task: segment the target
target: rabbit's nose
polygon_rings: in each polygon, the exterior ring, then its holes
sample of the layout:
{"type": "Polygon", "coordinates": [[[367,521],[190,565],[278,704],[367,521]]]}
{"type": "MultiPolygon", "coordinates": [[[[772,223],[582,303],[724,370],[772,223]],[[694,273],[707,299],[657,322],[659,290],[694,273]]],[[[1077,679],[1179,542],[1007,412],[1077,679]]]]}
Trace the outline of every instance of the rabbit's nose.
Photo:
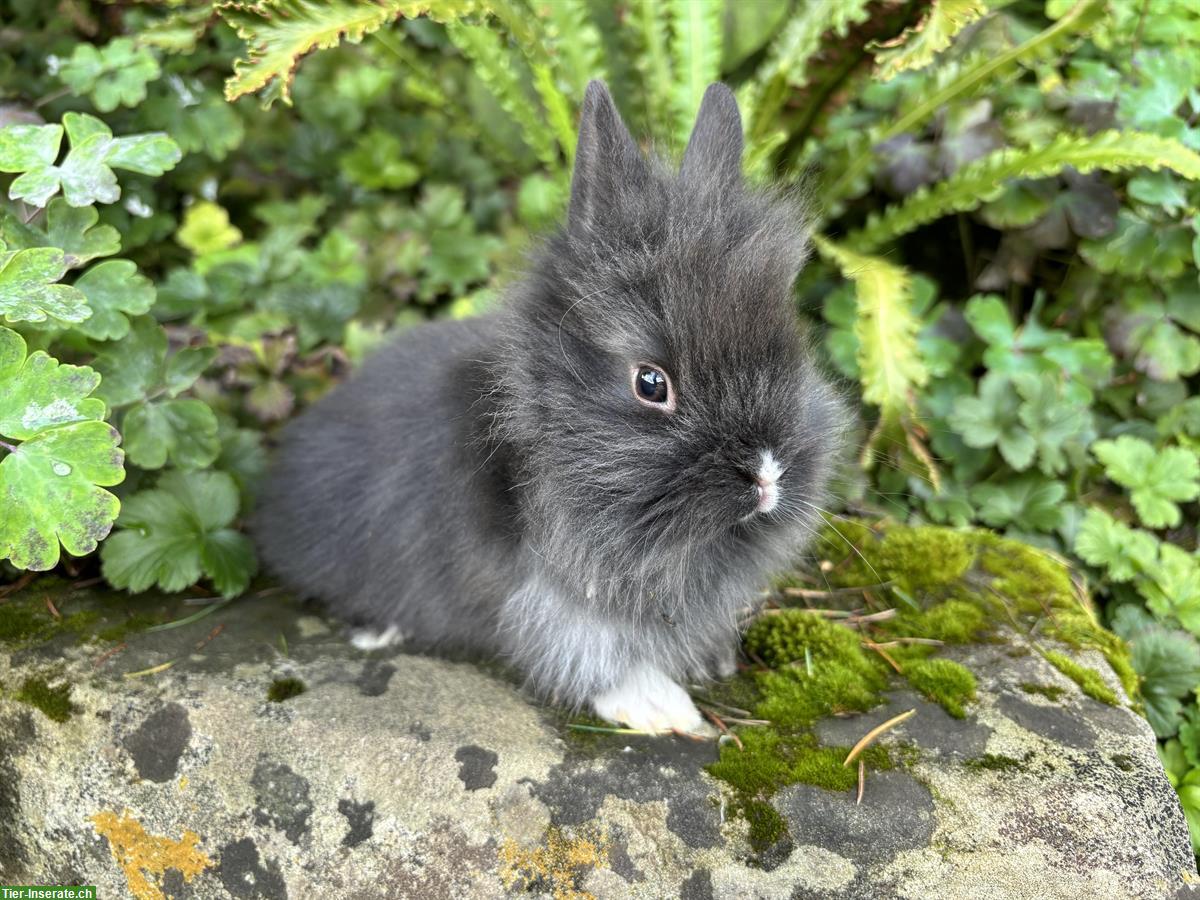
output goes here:
{"type": "Polygon", "coordinates": [[[755,479],[758,500],[755,512],[764,513],[769,513],[775,509],[779,501],[779,481],[783,473],[783,468],[768,449],[760,453],[759,467],[755,479]]]}

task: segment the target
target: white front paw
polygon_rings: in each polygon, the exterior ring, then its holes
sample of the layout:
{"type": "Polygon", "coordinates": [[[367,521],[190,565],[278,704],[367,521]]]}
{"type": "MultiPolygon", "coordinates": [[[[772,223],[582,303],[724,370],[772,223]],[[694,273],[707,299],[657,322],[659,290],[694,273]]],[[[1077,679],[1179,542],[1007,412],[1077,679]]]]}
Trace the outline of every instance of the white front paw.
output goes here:
{"type": "Polygon", "coordinates": [[[716,730],[704,720],[686,692],[659,669],[649,666],[639,666],[630,670],[615,687],[593,698],[592,705],[598,715],[610,721],[626,725],[632,729],[654,733],[677,731],[693,735],[712,736],[716,730]]]}

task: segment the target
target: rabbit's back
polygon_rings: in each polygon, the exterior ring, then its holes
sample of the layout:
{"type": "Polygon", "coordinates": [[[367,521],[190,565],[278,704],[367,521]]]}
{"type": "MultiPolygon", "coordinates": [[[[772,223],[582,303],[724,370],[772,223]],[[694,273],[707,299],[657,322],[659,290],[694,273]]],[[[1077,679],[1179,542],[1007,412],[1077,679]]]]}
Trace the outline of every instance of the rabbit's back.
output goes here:
{"type": "Polygon", "coordinates": [[[380,628],[395,625],[412,644],[493,649],[496,603],[513,590],[517,527],[504,455],[486,442],[488,386],[484,362],[494,343],[495,321],[486,317],[464,322],[438,322],[410,330],[370,358],[356,377],[339,386],[283,430],[273,466],[254,517],[255,537],[269,569],[300,593],[324,600],[334,612],[353,622],[380,628]]]}

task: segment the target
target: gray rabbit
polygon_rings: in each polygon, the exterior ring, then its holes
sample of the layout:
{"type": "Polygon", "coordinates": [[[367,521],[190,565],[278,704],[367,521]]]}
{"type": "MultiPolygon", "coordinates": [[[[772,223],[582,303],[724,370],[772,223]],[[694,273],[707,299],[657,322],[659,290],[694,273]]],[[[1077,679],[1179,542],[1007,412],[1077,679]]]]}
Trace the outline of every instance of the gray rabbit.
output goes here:
{"type": "Polygon", "coordinates": [[[641,730],[703,732],[706,725],[679,682],[733,672],[740,616],[772,574],[793,561],[812,532],[847,421],[843,408],[815,367],[796,320],[793,281],[807,254],[801,211],[778,192],[751,189],[742,181],[742,124],[733,94],[721,83],[707,89],[679,172],[639,152],[603,83],[593,81],[585,94],[566,225],[546,240],[497,313],[466,321],[433,323],[406,332],[366,362],[361,372],[286,427],[253,524],[264,559],[277,574],[300,592],[320,598],[345,619],[424,649],[453,648],[498,655],[519,668],[541,695],[641,730]]]}

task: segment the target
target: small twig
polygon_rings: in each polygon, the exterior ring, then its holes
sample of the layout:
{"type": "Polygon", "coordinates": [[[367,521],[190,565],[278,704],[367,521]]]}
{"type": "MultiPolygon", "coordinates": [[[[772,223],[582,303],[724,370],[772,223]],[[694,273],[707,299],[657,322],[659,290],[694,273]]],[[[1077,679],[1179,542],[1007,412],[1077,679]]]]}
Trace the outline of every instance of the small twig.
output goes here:
{"type": "Polygon", "coordinates": [[[654,733],[634,729],[611,727],[595,726],[578,723],[568,723],[567,727],[577,730],[602,733],[642,735],[650,736],[654,733]]]}
{"type": "Polygon", "coordinates": [[[699,703],[706,704],[720,710],[723,710],[737,716],[741,716],[748,717],[752,715],[751,711],[721,703],[706,697],[693,696],[699,703]]]}
{"type": "Polygon", "coordinates": [[[884,642],[868,642],[871,646],[878,647],[889,647],[906,644],[916,644],[936,646],[943,646],[945,642],[941,640],[915,637],[900,637],[884,642]]]}
{"type": "Polygon", "coordinates": [[[849,618],[848,621],[853,623],[866,622],[875,622],[888,620],[895,617],[898,613],[897,609],[893,608],[888,608],[864,615],[856,615],[849,618]]]}
{"type": "Polygon", "coordinates": [[[96,659],[93,664],[94,668],[98,668],[105,662],[113,656],[127,648],[128,644],[123,642],[108,650],[96,659]]]}
{"type": "Polygon", "coordinates": [[[123,677],[128,678],[132,678],[152,675],[167,670],[175,664],[178,660],[171,660],[156,666],[134,672],[130,672],[124,673],[123,677]]]}
{"type": "Polygon", "coordinates": [[[48,610],[55,619],[61,620],[62,616],[54,604],[50,596],[46,595],[43,599],[48,610]]]}
{"type": "Polygon", "coordinates": [[[847,766],[879,736],[915,715],[916,709],[914,708],[900,714],[884,722],[870,731],[853,746],[842,765],[847,766]]]}
{"type": "Polygon", "coordinates": [[[891,586],[891,580],[877,584],[823,589],[810,589],[789,587],[782,590],[783,595],[805,598],[821,598],[830,596],[860,593],[864,591],[881,589],[891,586]]]}
{"type": "Polygon", "coordinates": [[[863,642],[863,645],[876,652],[899,674],[903,674],[903,669],[899,664],[881,645],[870,642],[863,642]]]}
{"type": "Polygon", "coordinates": [[[0,447],[12,453],[17,452],[17,446],[4,441],[0,439],[0,447]]]}
{"type": "Polygon", "coordinates": [[[856,801],[856,805],[861,805],[865,786],[865,760],[860,758],[858,762],[858,784],[856,801]]]}
{"type": "Polygon", "coordinates": [[[82,590],[95,585],[102,583],[104,580],[102,576],[97,576],[92,578],[86,579],[72,583],[71,588],[72,591],[82,590]]]}
{"type": "Polygon", "coordinates": [[[10,595],[18,592],[31,583],[41,573],[35,572],[25,572],[15,581],[8,585],[0,587],[0,599],[6,598],[10,595]]]}
{"type": "Polygon", "coordinates": [[[702,711],[717,727],[722,733],[730,737],[737,746],[739,750],[744,750],[744,746],[736,734],[732,733],[721,718],[711,711],[702,709],[702,711]]]}
{"type": "Polygon", "coordinates": [[[194,649],[198,651],[210,642],[224,630],[226,624],[222,623],[214,628],[208,635],[196,644],[194,649]]]}

